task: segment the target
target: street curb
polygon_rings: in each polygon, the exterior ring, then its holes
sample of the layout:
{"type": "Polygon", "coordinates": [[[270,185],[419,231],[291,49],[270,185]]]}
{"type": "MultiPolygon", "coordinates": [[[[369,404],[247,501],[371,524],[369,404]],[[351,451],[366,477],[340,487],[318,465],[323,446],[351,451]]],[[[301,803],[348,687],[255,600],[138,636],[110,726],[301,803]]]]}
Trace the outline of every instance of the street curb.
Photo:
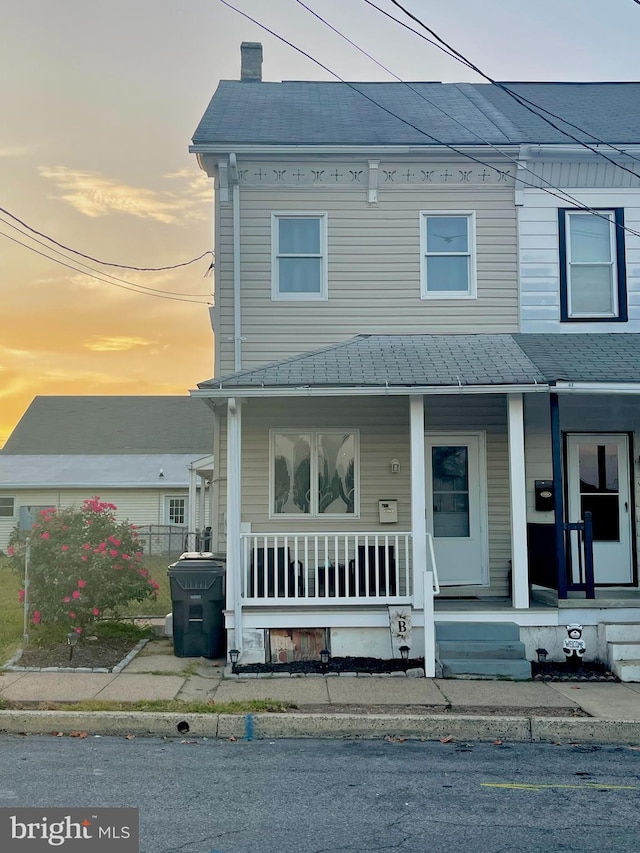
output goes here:
{"type": "Polygon", "coordinates": [[[297,738],[356,738],[369,739],[400,738],[435,740],[450,738],[454,741],[569,742],[613,744],[640,744],[640,722],[599,720],[591,718],[546,718],[452,715],[278,714],[250,714],[242,715],[135,712],[0,711],[0,732],[12,734],[69,734],[73,732],[85,732],[90,736],[121,735],[218,738],[227,740],[297,738]]]}

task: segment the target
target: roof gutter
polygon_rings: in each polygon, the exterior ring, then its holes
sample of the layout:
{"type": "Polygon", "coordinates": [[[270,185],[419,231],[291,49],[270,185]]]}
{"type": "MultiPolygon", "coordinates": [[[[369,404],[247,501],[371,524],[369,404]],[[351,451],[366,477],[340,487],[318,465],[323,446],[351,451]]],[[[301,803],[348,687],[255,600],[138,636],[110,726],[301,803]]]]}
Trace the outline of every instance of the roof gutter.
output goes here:
{"type": "Polygon", "coordinates": [[[552,391],[565,394],[605,394],[640,395],[640,383],[634,382],[625,383],[605,382],[580,382],[558,381],[551,389],[552,391]]]}
{"type": "Polygon", "coordinates": [[[640,147],[636,144],[613,143],[615,147],[605,144],[590,144],[591,150],[577,144],[548,144],[530,144],[526,146],[526,156],[532,159],[592,159],[603,152],[609,157],[615,160],[625,161],[625,156],[636,157],[640,155],[640,147]],[[619,153],[621,148],[624,154],[619,153]]]}
{"type": "Polygon", "coordinates": [[[550,389],[548,384],[535,384],[489,385],[417,386],[330,386],[270,387],[245,387],[195,389],[190,391],[191,396],[203,398],[271,398],[294,397],[343,397],[360,396],[364,397],[381,396],[407,396],[421,394],[426,396],[500,394],[517,393],[547,393],[550,389]]]}
{"type": "MultiPolygon", "coordinates": [[[[500,159],[495,149],[501,153],[510,154],[517,153],[520,147],[519,143],[498,143],[487,153],[487,146],[467,145],[453,143],[449,146],[429,144],[420,145],[415,143],[410,145],[377,144],[367,145],[332,144],[316,145],[300,143],[283,144],[279,143],[245,143],[232,145],[236,154],[250,154],[257,157],[278,154],[302,154],[317,155],[326,154],[330,155],[357,154],[372,156],[376,154],[423,155],[427,152],[455,157],[455,152],[450,151],[452,145],[458,151],[482,155],[486,159],[491,158],[500,159]]],[[[189,145],[189,152],[197,155],[199,164],[203,168],[202,155],[212,154],[219,155],[228,153],[231,145],[227,143],[200,143],[189,145]]]]}

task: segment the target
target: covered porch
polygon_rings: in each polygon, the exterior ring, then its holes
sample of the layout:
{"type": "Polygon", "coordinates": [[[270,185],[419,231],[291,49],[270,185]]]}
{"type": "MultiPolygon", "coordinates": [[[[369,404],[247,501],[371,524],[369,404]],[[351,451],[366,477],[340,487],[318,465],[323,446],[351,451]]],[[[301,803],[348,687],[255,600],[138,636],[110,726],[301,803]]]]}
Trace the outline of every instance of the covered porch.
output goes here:
{"type": "Polygon", "coordinates": [[[222,458],[227,478],[221,503],[226,509],[224,537],[228,566],[226,623],[229,645],[250,654],[258,632],[278,628],[321,628],[356,639],[367,635],[370,649],[381,648],[383,633],[388,647],[390,607],[409,607],[413,626],[412,654],[424,655],[426,675],[435,674],[434,606],[443,592],[461,601],[472,594],[488,602],[502,596],[514,611],[525,611],[530,605],[526,541],[526,497],[524,459],[524,395],[545,392],[541,377],[509,336],[417,336],[361,337],[299,359],[202,384],[200,393],[214,399],[224,426],[222,458]],[[345,474],[326,447],[335,446],[350,454],[351,474],[345,474]],[[324,502],[322,483],[336,482],[335,494],[324,502]]]}

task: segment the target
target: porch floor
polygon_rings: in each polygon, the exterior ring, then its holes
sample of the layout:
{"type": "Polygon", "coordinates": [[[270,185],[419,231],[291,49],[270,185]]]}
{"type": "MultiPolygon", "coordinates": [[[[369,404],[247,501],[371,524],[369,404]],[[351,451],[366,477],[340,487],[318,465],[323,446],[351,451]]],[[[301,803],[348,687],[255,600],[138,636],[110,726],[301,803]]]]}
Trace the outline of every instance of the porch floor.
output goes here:
{"type": "Polygon", "coordinates": [[[561,609],[590,608],[598,609],[607,608],[640,608],[640,589],[627,587],[617,588],[608,587],[595,589],[595,599],[586,599],[583,592],[568,592],[568,599],[558,599],[557,590],[540,587],[533,587],[531,594],[532,603],[545,605],[561,609]]]}

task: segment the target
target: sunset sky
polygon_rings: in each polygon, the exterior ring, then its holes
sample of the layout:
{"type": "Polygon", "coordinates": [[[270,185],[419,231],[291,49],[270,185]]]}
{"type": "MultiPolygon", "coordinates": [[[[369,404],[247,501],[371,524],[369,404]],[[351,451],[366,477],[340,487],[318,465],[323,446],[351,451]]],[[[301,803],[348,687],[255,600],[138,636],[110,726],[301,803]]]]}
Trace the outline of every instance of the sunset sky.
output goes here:
{"type": "MultiPolygon", "coordinates": [[[[211,186],[188,151],[189,140],[219,80],[239,78],[240,41],[262,41],[264,49],[263,79],[333,79],[314,64],[216,0],[24,0],[4,4],[0,29],[0,206],[58,241],[99,259],[146,268],[175,264],[213,248],[211,186]]],[[[0,235],[0,447],[36,394],[182,394],[213,374],[213,342],[207,306],[215,279],[204,277],[208,260],[173,272],[146,273],[92,266],[133,284],[184,295],[193,304],[134,293],[64,268],[0,235]]],[[[493,77],[500,80],[639,80],[640,5],[628,0],[405,0],[405,5],[493,77]]],[[[479,81],[474,74],[386,18],[361,0],[304,0],[315,10],[404,80],[479,81]]],[[[351,80],[392,80],[388,75],[329,30],[294,0],[231,0],[236,5],[351,80]]],[[[0,232],[50,255],[51,249],[34,243],[5,223],[17,223],[0,212],[0,232]]],[[[372,0],[383,9],[403,17],[389,0],[372,0]]]]}

